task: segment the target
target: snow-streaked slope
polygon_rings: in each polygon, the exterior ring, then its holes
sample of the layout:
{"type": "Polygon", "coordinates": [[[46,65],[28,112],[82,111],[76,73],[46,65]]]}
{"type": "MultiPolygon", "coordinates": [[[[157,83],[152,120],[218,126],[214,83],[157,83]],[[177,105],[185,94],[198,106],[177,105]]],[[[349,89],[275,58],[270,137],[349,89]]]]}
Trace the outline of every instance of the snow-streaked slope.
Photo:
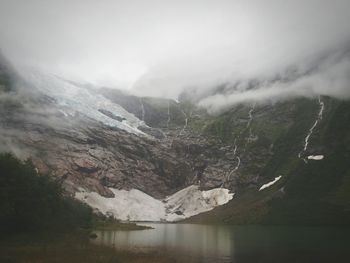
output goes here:
{"type": "Polygon", "coordinates": [[[119,128],[131,133],[142,135],[146,135],[137,127],[144,125],[144,122],[139,119],[134,115],[128,112],[120,106],[112,102],[92,89],[89,89],[82,86],[73,84],[72,82],[66,81],[56,76],[29,69],[24,69],[20,71],[24,79],[28,82],[41,93],[49,97],[54,99],[59,110],[63,113],[65,117],[73,117],[77,114],[81,114],[109,126],[119,128]],[[102,112],[107,112],[112,113],[107,115],[102,112]],[[115,116],[116,118],[110,117],[115,116]]]}
{"type": "Polygon", "coordinates": [[[274,180],[263,185],[259,188],[259,191],[263,190],[271,186],[281,179],[282,176],[279,176],[274,179],[274,180]]]}
{"type": "Polygon", "coordinates": [[[312,135],[316,127],[322,119],[325,106],[324,102],[321,100],[321,96],[318,97],[319,111],[317,117],[314,123],[311,128],[310,128],[308,133],[304,140],[304,146],[302,151],[298,154],[298,158],[299,158],[303,159],[307,164],[307,162],[305,158],[302,158],[302,154],[307,151],[309,143],[310,138],[312,135]]]}
{"type": "Polygon", "coordinates": [[[116,196],[113,198],[107,198],[102,196],[95,192],[87,192],[82,190],[74,195],[77,199],[82,201],[106,215],[112,215],[116,218],[121,220],[140,221],[177,221],[201,213],[211,210],[216,207],[224,204],[231,200],[234,194],[229,193],[229,189],[217,188],[206,191],[201,191],[198,186],[193,185],[179,191],[163,200],[158,200],[136,189],[133,189],[129,191],[110,188],[116,196]]]}

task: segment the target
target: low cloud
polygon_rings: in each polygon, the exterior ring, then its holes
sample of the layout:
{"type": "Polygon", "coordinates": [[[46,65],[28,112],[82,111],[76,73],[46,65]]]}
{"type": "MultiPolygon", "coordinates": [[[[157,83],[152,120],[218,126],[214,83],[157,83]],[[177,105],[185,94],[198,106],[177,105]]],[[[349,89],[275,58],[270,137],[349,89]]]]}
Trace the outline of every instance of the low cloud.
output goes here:
{"type": "Polygon", "coordinates": [[[272,79],[260,79],[255,81],[255,85],[248,89],[249,83],[245,81],[240,82],[236,85],[228,89],[229,93],[220,93],[200,98],[198,104],[212,113],[218,113],[236,104],[247,103],[259,103],[274,102],[291,98],[302,97],[306,97],[310,98],[321,95],[334,97],[340,99],[350,99],[350,57],[348,52],[341,52],[329,56],[321,60],[317,60],[317,64],[312,65],[315,67],[303,67],[303,71],[298,72],[298,68],[293,68],[292,72],[286,72],[285,75],[271,76],[272,79]]]}
{"type": "Polygon", "coordinates": [[[349,96],[350,5],[349,0],[284,0],[256,0],[188,1],[152,0],[148,1],[120,0],[78,0],[74,1],[62,0],[0,0],[0,46],[7,57],[16,65],[24,64],[37,67],[71,80],[81,80],[96,84],[128,89],[137,95],[175,98],[184,93],[192,94],[194,100],[212,112],[221,111],[237,103],[272,101],[299,96],[313,97],[319,95],[328,95],[343,99],[349,96]],[[213,90],[223,85],[227,88],[223,94],[213,94],[213,90]]]}

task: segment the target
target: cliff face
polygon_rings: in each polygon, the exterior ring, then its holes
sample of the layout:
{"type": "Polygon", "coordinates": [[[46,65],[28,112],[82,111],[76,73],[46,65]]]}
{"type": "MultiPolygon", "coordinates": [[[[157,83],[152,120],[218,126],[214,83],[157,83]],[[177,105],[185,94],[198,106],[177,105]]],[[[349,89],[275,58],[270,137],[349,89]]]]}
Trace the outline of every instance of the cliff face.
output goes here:
{"type": "Polygon", "coordinates": [[[111,189],[124,190],[137,189],[157,199],[162,199],[192,185],[198,185],[202,191],[223,187],[236,194],[231,202],[206,214],[193,218],[194,221],[243,223],[288,222],[287,218],[294,218],[293,210],[300,206],[300,212],[291,223],[301,221],[302,215],[311,207],[317,207],[309,222],[321,215],[325,223],[331,221],[331,213],[348,215],[349,207],[349,147],[350,103],[323,97],[312,99],[298,99],[272,104],[238,105],[219,115],[211,116],[188,100],[177,101],[128,95],[120,91],[83,85],[45,74],[32,72],[19,75],[3,65],[0,69],[1,84],[0,103],[0,151],[13,151],[19,157],[32,159],[34,164],[41,172],[50,174],[61,181],[68,194],[73,195],[83,190],[97,193],[104,197],[115,197],[111,189]],[[307,205],[300,205],[306,200],[307,205]]]}

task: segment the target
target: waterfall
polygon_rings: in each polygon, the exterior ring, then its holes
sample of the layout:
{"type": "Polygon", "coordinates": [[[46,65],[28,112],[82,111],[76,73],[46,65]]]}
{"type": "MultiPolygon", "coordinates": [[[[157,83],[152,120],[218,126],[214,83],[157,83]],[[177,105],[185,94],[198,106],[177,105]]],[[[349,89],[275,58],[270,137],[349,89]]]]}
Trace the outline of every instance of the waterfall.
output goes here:
{"type": "Polygon", "coordinates": [[[323,113],[325,105],[323,101],[321,100],[321,96],[318,96],[319,111],[316,119],[314,123],[310,129],[309,130],[307,135],[304,140],[304,145],[302,151],[299,152],[298,157],[298,158],[303,159],[306,164],[307,162],[307,160],[306,159],[302,157],[302,154],[306,152],[308,148],[310,138],[312,135],[319,122],[321,121],[323,117],[323,113]]]}
{"type": "Polygon", "coordinates": [[[145,119],[145,111],[143,102],[141,96],[139,99],[141,107],[141,116],[143,122],[145,119]]]}

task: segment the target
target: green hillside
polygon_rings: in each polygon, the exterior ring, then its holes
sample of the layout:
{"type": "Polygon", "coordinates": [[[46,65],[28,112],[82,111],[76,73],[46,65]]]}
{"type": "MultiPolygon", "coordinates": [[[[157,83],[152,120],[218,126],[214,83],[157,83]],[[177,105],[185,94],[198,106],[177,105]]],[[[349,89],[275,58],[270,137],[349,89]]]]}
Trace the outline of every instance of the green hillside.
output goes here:
{"type": "MultiPolygon", "coordinates": [[[[303,147],[303,141],[309,129],[314,122],[318,111],[317,103],[310,103],[310,100],[302,99],[277,105],[273,110],[273,114],[269,114],[270,120],[257,117],[252,126],[259,138],[263,137],[267,144],[273,143],[273,153],[259,173],[260,178],[265,178],[267,182],[280,175],[282,179],[272,186],[262,191],[258,192],[259,185],[250,185],[236,193],[235,198],[230,203],[211,212],[197,216],[189,220],[193,222],[233,223],[268,224],[350,224],[350,218],[350,101],[340,101],[324,97],[325,109],[322,120],[315,129],[311,137],[307,154],[321,154],[325,156],[323,160],[319,161],[309,160],[307,164],[299,158],[298,154],[303,147]],[[284,121],[278,121],[278,116],[285,116],[284,121]]],[[[230,140],[225,134],[235,133],[239,126],[231,125],[222,125],[216,134],[224,140],[230,140]]],[[[215,131],[214,127],[220,127],[221,123],[227,123],[223,118],[238,117],[231,112],[218,117],[217,121],[213,122],[209,130],[211,132],[215,131]]],[[[250,151],[255,151],[262,139],[259,139],[249,146],[250,151]]],[[[253,173],[256,171],[247,169],[245,173],[253,173]]]]}

